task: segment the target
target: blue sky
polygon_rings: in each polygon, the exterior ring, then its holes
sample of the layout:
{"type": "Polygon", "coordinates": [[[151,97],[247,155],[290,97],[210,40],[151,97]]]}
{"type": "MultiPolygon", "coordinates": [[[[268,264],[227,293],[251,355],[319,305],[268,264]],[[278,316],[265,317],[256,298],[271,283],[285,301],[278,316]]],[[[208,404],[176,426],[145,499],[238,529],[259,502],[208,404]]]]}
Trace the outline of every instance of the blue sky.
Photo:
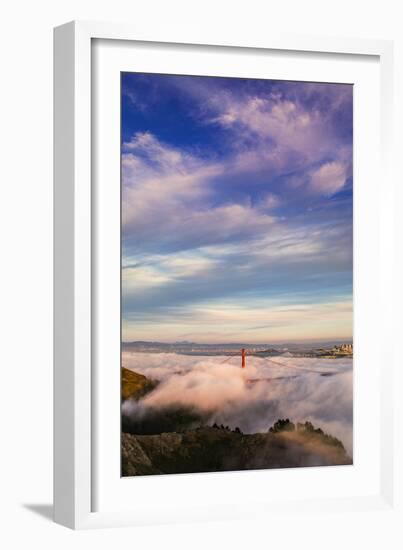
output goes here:
{"type": "Polygon", "coordinates": [[[262,343],[306,340],[351,339],[352,330],[352,85],[341,85],[245,79],[122,73],[122,324],[124,341],[137,340],[262,343]]]}

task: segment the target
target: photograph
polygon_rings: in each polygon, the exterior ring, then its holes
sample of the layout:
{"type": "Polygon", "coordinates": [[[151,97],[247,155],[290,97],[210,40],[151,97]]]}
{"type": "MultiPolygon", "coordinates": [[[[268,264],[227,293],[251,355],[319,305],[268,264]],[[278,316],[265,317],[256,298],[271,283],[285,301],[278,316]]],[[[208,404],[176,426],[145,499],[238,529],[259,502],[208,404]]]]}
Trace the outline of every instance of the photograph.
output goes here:
{"type": "Polygon", "coordinates": [[[353,84],[208,76],[121,72],[121,450],[121,473],[123,477],[174,474],[353,465],[353,84]]]}

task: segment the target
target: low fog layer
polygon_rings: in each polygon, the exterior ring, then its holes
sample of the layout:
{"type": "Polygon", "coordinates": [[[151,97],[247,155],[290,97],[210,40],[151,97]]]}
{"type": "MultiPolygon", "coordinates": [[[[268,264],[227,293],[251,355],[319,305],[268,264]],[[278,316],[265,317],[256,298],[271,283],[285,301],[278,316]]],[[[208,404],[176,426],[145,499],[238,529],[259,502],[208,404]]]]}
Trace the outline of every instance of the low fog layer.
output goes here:
{"type": "Polygon", "coordinates": [[[237,426],[245,433],[266,432],[278,418],[288,418],[295,422],[309,421],[342,441],[348,453],[352,456],[353,394],[352,359],[323,359],[284,357],[274,358],[277,364],[271,363],[268,359],[250,356],[245,369],[240,368],[240,357],[235,357],[224,363],[224,356],[189,356],[170,353],[140,353],[124,352],[122,365],[127,368],[161,382],[155,390],[138,402],[125,402],[123,406],[125,415],[144,415],[149,411],[173,405],[178,405],[197,409],[207,417],[209,422],[227,425],[233,429],[237,426]]]}

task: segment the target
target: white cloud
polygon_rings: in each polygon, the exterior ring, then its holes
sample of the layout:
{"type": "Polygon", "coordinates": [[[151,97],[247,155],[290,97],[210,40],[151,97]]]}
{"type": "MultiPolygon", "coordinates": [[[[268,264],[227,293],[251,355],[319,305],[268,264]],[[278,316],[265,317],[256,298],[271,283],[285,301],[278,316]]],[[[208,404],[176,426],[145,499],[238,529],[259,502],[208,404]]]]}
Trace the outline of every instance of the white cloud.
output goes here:
{"type": "Polygon", "coordinates": [[[142,294],[146,290],[154,288],[161,288],[165,285],[176,283],[180,284],[185,279],[203,276],[203,274],[208,274],[215,264],[215,260],[210,258],[201,256],[193,252],[183,252],[173,256],[172,255],[164,256],[156,255],[148,257],[146,261],[136,264],[129,263],[127,257],[125,261],[127,265],[123,265],[122,276],[122,284],[125,297],[142,294]]]}
{"type": "Polygon", "coordinates": [[[283,93],[273,92],[266,97],[252,96],[237,97],[227,92],[206,93],[205,103],[213,114],[207,121],[232,131],[227,142],[235,145],[231,167],[234,172],[251,172],[263,169],[270,175],[300,173],[289,176],[289,185],[300,192],[306,191],[331,195],[341,189],[345,180],[351,174],[351,146],[345,147],[335,133],[334,123],[332,116],[337,112],[350,109],[351,91],[349,87],[339,88],[332,86],[309,84],[300,84],[298,88],[300,99],[285,97],[283,93]],[[322,162],[326,158],[333,158],[334,162],[312,174],[311,186],[307,185],[307,176],[312,165],[322,162]],[[314,96],[326,101],[326,107],[312,107],[307,100],[314,96]]]}
{"type": "Polygon", "coordinates": [[[333,195],[338,192],[344,187],[347,177],[347,168],[345,163],[334,161],[323,164],[320,168],[313,171],[310,176],[309,187],[313,192],[328,196],[333,195]]]}
{"type": "Polygon", "coordinates": [[[269,192],[264,195],[259,202],[258,205],[259,208],[270,210],[279,207],[281,204],[281,200],[276,194],[269,192]]]}
{"type": "Polygon", "coordinates": [[[189,210],[189,206],[210,193],[206,182],[210,178],[220,173],[222,169],[219,165],[204,162],[188,153],[162,143],[150,133],[136,133],[132,140],[123,145],[122,164],[123,187],[122,216],[123,227],[129,227],[134,234],[139,231],[152,231],[157,222],[161,231],[165,224],[172,222],[176,219],[183,217],[184,211],[189,210]]]}
{"type": "Polygon", "coordinates": [[[329,150],[333,142],[330,130],[322,114],[314,110],[310,110],[298,103],[285,98],[279,94],[271,94],[268,98],[250,97],[240,100],[233,98],[227,94],[222,96],[222,102],[215,101],[213,107],[222,109],[221,113],[211,119],[211,122],[220,124],[224,127],[230,127],[235,131],[239,127],[237,134],[241,140],[247,136],[247,132],[259,138],[263,138],[266,142],[260,142],[259,146],[276,152],[273,158],[289,154],[292,150],[311,159],[320,157],[324,151],[329,150]]]}
{"type": "MultiPolygon", "coordinates": [[[[233,238],[253,237],[257,233],[265,231],[275,219],[267,213],[253,209],[250,204],[236,202],[214,205],[211,182],[227,170],[226,162],[210,162],[162,143],[150,133],[136,134],[130,142],[124,144],[122,157],[123,177],[123,186],[122,217],[123,227],[136,242],[145,243],[150,246],[154,245],[186,248],[186,243],[195,248],[220,241],[225,242],[233,238]]],[[[129,236],[126,242],[130,244],[129,236]]]]}
{"type": "MultiPolygon", "coordinates": [[[[256,298],[246,297],[233,298],[229,301],[222,298],[170,307],[154,310],[149,314],[143,311],[136,317],[127,320],[124,331],[124,340],[153,340],[159,338],[165,341],[173,341],[184,338],[200,342],[211,343],[224,340],[235,342],[247,339],[252,342],[328,339],[333,339],[336,335],[341,338],[350,338],[352,331],[352,305],[350,300],[342,299],[320,303],[303,304],[294,302],[279,304],[275,297],[270,299],[260,297],[256,298]]],[[[142,292],[141,287],[135,291],[142,292]]],[[[207,275],[206,280],[212,280],[207,275]]]]}

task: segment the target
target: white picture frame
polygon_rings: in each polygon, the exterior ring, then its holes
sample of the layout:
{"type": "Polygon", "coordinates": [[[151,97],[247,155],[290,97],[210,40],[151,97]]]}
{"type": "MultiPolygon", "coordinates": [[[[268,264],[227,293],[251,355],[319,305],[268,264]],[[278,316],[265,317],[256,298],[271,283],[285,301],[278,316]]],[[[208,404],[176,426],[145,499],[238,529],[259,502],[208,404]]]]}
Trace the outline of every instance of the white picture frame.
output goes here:
{"type": "MultiPolygon", "coordinates": [[[[393,287],[392,261],[394,236],[389,213],[393,206],[392,140],[393,99],[392,42],[383,41],[272,34],[263,37],[254,35],[217,37],[204,30],[199,37],[187,36],[185,28],[180,34],[157,36],[131,26],[105,23],[72,22],[55,29],[54,51],[55,119],[55,242],[54,425],[54,489],[55,521],[72,528],[84,528],[240,517],[241,502],[236,502],[236,494],[245,495],[246,484],[249,488],[248,516],[276,513],[286,504],[287,512],[297,513],[309,506],[313,513],[320,510],[385,510],[393,507],[394,460],[393,439],[393,370],[396,358],[387,343],[393,317],[390,313],[390,300],[393,287]],[[255,487],[262,483],[262,472],[224,474],[221,492],[227,491],[233,504],[223,511],[218,498],[216,507],[202,500],[197,502],[189,488],[212,483],[207,476],[197,482],[197,474],[185,477],[168,476],[136,480],[144,489],[157,496],[159,484],[171,493],[177,487],[176,506],[162,502],[159,506],[121,506],[118,501],[120,493],[115,491],[107,509],[98,509],[95,488],[108,472],[99,466],[96,456],[100,449],[96,432],[103,429],[98,422],[97,400],[105,399],[104,384],[97,384],[96,363],[99,352],[94,336],[98,317],[106,312],[97,306],[98,294],[95,273],[98,265],[95,243],[99,229],[97,218],[105,203],[96,198],[94,175],[98,169],[94,159],[95,136],[92,129],[97,107],[93,104],[94,44],[100,40],[139,44],[157,44],[161,51],[173,44],[178,48],[210,48],[209,52],[236,49],[247,56],[257,52],[281,51],[286,56],[295,53],[304,56],[320,54],[327,56],[327,64],[338,57],[361,56],[365,59],[375,59],[380,72],[379,117],[379,145],[372,143],[382,169],[382,189],[373,187],[372,202],[366,203],[376,227],[371,234],[380,243],[374,245],[381,269],[372,275],[370,291],[379,285],[380,294],[374,301],[374,315],[383,320],[379,326],[379,348],[384,349],[382,368],[375,365],[378,355],[374,352],[372,360],[374,364],[372,391],[379,400],[379,438],[376,443],[379,454],[375,466],[380,475],[375,487],[365,489],[365,480],[370,478],[371,470],[362,478],[360,487],[349,491],[340,490],[328,498],[323,495],[288,494],[284,500],[257,498],[255,487]],[[182,490],[188,499],[184,507],[179,505],[182,490]]],[[[302,475],[310,477],[310,484],[318,483],[318,473],[312,470],[302,475]]],[[[291,481],[292,472],[281,472],[283,483],[291,481]]],[[[110,434],[117,434],[116,421],[110,434]]],[[[372,246],[362,238],[362,247],[372,246]]]]}

